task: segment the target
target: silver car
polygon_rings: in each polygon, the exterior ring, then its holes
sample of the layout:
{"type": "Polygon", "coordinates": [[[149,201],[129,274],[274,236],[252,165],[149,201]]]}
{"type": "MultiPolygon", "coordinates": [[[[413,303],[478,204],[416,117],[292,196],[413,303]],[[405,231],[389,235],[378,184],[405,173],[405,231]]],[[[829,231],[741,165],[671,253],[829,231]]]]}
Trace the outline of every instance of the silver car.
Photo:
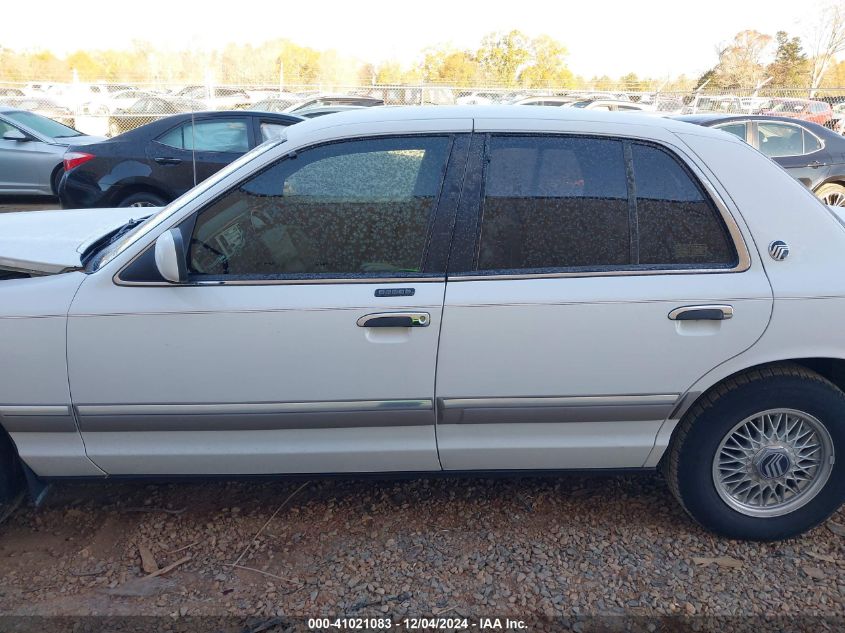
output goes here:
{"type": "Polygon", "coordinates": [[[10,194],[19,195],[56,195],[63,172],[63,157],[70,144],[80,145],[102,141],[104,137],[88,136],[72,128],[32,112],[0,106],[0,195],[10,194]]]}

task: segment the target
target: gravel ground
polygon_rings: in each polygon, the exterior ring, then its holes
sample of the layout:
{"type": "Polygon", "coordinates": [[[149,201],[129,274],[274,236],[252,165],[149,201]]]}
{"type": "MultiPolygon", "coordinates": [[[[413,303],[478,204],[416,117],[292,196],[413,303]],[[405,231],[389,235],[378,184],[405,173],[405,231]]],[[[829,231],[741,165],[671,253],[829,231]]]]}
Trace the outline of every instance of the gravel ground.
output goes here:
{"type": "Polygon", "coordinates": [[[61,208],[57,199],[45,197],[2,196],[0,196],[0,213],[5,212],[31,210],[57,209],[61,208]]]}
{"type": "Polygon", "coordinates": [[[845,608],[845,511],[801,538],[773,545],[721,539],[699,528],[679,508],[658,474],[511,479],[331,480],[256,482],[211,482],[171,484],[79,483],[56,485],[42,508],[20,507],[0,528],[0,613],[22,615],[245,615],[307,617],[324,615],[377,616],[549,616],[643,615],[730,616],[769,615],[842,616],[845,608]],[[153,577],[144,576],[175,563],[174,569],[153,577]]]}

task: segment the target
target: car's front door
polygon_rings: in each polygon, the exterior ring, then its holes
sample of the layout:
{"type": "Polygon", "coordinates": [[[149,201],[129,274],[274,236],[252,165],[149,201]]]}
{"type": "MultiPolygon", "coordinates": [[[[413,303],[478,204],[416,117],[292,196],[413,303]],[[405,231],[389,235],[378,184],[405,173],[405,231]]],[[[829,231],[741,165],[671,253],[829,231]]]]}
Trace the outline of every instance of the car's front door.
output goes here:
{"type": "Polygon", "coordinates": [[[61,156],[56,147],[44,142],[21,130],[10,123],[0,120],[0,193],[11,194],[51,194],[51,172],[61,161],[61,156]],[[20,139],[2,138],[6,135],[18,135],[20,139]]]}
{"type": "MultiPolygon", "coordinates": [[[[705,373],[754,344],[767,326],[772,307],[771,291],[760,262],[751,260],[737,224],[676,148],[620,137],[554,134],[514,135],[491,133],[468,170],[450,264],[437,375],[439,453],[444,469],[534,469],[643,467],[664,423],[681,406],[685,392],[705,373]]],[[[475,144],[484,140],[478,129],[496,129],[500,122],[476,121],[475,144]]],[[[539,121],[538,130],[553,128],[553,123],[539,121]]]]}
{"type": "Polygon", "coordinates": [[[468,134],[429,135],[345,140],[297,150],[245,180],[180,224],[187,250],[188,284],[171,284],[149,276],[150,249],[112,278],[94,273],[79,291],[71,310],[68,329],[68,360],[72,395],[88,456],[108,473],[157,474],[423,471],[440,469],[435,442],[434,379],[445,284],[445,264],[458,191],[466,160],[468,134]]]}

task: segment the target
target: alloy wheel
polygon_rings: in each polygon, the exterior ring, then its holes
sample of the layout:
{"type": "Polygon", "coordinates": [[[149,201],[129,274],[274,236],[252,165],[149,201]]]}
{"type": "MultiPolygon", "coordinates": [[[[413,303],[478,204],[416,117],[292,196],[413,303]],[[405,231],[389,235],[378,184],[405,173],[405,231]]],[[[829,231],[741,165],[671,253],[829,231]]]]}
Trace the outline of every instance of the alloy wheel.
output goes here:
{"type": "Polygon", "coordinates": [[[794,511],[811,501],[825,485],[833,468],[834,455],[833,442],[829,432],[819,420],[808,413],[790,409],[771,409],[753,415],[736,424],[724,437],[715,454],[712,467],[712,476],[717,493],[733,509],[748,516],[759,517],[781,516],[794,511]]]}

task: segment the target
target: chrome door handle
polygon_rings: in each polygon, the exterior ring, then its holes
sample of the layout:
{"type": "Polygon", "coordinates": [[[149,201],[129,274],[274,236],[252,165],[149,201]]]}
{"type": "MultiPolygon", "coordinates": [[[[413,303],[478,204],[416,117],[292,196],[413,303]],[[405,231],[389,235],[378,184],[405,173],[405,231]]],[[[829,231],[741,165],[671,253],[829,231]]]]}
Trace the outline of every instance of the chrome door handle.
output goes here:
{"type": "Polygon", "coordinates": [[[427,327],[430,323],[430,314],[426,312],[384,312],[370,314],[360,317],[357,321],[358,327],[427,327]]]}
{"type": "Polygon", "coordinates": [[[723,320],[732,319],[734,312],[733,307],[729,305],[696,305],[676,308],[669,313],[668,318],[671,320],[681,321],[696,320],[723,320]]]}

